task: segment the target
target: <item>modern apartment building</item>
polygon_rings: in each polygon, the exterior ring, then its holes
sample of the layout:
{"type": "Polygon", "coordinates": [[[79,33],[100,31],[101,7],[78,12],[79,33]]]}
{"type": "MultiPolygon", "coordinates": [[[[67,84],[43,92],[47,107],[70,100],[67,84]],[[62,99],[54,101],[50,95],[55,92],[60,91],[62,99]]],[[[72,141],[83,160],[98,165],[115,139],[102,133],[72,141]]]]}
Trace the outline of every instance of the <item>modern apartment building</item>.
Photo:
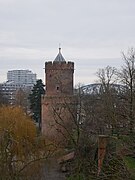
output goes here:
{"type": "Polygon", "coordinates": [[[32,89],[37,80],[37,75],[31,71],[29,70],[12,70],[7,72],[7,82],[1,83],[0,86],[0,90],[2,93],[8,100],[10,104],[14,104],[16,94],[19,89],[23,90],[24,92],[29,91],[29,93],[32,89]]]}
{"type": "Polygon", "coordinates": [[[17,84],[24,85],[25,83],[25,86],[30,86],[36,83],[36,74],[29,70],[10,70],[12,71],[8,71],[7,76],[7,81],[11,81],[9,82],[13,81],[15,83],[13,84],[17,84]]]}

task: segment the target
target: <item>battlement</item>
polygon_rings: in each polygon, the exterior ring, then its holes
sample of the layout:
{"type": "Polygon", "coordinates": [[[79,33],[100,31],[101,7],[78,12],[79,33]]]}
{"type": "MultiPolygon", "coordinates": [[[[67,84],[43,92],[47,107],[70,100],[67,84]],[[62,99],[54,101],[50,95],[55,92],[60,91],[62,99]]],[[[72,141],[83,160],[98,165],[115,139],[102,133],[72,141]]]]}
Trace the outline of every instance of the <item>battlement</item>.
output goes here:
{"type": "Polygon", "coordinates": [[[74,70],[74,62],[68,61],[67,63],[66,61],[60,62],[55,61],[51,62],[53,61],[49,61],[45,63],[45,69],[48,70],[68,70],[66,69],[70,70],[74,70]]]}

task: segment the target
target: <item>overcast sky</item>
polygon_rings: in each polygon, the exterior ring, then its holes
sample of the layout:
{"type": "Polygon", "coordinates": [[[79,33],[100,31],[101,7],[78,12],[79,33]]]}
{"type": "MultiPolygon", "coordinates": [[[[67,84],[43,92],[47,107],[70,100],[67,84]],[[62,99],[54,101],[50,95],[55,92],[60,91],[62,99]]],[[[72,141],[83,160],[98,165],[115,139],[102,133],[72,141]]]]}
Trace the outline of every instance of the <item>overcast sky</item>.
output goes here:
{"type": "Polygon", "coordinates": [[[96,78],[95,73],[98,69],[108,65],[117,67],[121,66],[123,62],[122,60],[121,51],[127,52],[128,48],[135,47],[135,0],[0,0],[0,82],[6,81],[6,74],[8,70],[19,69],[29,69],[36,73],[38,77],[44,80],[44,62],[50,60],[54,60],[58,52],[59,43],[61,43],[62,53],[65,59],[75,62],[75,84],[79,83],[86,84],[93,82],[96,78]]]}

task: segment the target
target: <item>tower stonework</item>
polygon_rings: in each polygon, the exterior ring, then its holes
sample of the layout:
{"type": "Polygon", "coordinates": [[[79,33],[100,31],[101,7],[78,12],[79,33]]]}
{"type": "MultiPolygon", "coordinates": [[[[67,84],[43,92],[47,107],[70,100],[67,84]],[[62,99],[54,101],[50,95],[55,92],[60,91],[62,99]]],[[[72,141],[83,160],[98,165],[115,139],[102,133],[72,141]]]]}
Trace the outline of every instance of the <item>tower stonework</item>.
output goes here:
{"type": "Polygon", "coordinates": [[[60,95],[73,95],[73,79],[74,67],[74,63],[72,62],[64,62],[66,61],[59,62],[55,61],[53,62],[46,62],[45,64],[46,82],[46,94],[47,96],[60,95]]]}
{"type": "Polygon", "coordinates": [[[72,124],[74,120],[75,116],[74,117],[76,99],[73,93],[73,81],[74,67],[74,63],[72,62],[66,62],[61,53],[61,49],[59,47],[59,52],[57,56],[53,62],[51,61],[45,63],[45,71],[46,89],[46,93],[42,98],[42,134],[46,136],[48,138],[57,141],[64,142],[64,140],[69,132],[72,128],[72,124]]]}

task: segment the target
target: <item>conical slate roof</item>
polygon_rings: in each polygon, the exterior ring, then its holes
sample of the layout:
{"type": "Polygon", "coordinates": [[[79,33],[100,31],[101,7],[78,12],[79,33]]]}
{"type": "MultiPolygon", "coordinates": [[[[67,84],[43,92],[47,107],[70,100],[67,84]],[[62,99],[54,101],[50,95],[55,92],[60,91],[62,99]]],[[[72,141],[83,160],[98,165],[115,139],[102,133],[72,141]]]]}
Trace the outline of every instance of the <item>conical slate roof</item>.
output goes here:
{"type": "Polygon", "coordinates": [[[59,48],[59,52],[54,61],[57,62],[65,62],[65,60],[61,53],[61,48],[59,48]]]}

